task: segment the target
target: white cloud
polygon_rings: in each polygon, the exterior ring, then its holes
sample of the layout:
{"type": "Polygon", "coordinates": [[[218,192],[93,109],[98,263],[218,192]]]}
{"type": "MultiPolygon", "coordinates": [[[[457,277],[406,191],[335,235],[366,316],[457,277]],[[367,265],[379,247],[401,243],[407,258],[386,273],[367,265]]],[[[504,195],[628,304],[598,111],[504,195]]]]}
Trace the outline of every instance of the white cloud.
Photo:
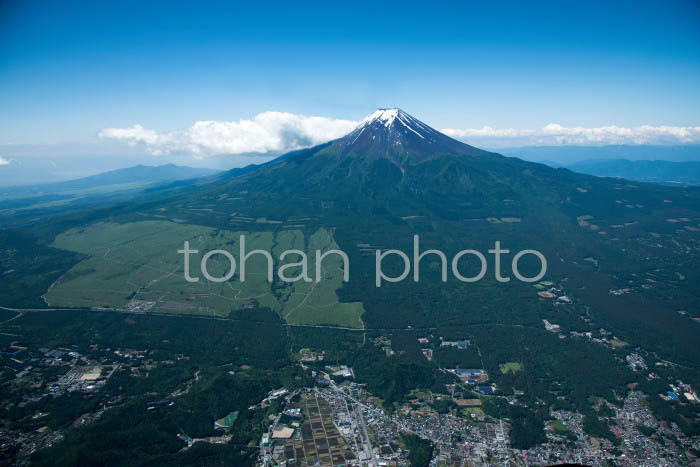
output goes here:
{"type": "Polygon", "coordinates": [[[137,124],[130,128],[107,128],[100,131],[98,137],[120,140],[133,145],[142,143],[151,154],[158,155],[176,152],[189,152],[201,157],[219,154],[233,154],[278,152],[292,150],[319,144],[342,136],[351,131],[358,123],[353,121],[270,111],[258,114],[252,120],[226,121],[199,121],[186,130],[160,133],[145,128],[137,124]]]}
{"type": "Polygon", "coordinates": [[[0,156],[0,166],[10,165],[10,161],[9,160],[4,158],[0,156]]]}
{"type": "Polygon", "coordinates": [[[474,143],[498,145],[609,145],[628,144],[632,145],[651,144],[700,144],[700,127],[656,126],[644,125],[630,128],[620,127],[614,125],[590,128],[582,127],[566,127],[555,123],[551,123],[540,129],[535,130],[527,129],[523,130],[515,129],[497,129],[487,126],[480,129],[444,129],[443,132],[452,137],[474,143]]]}
{"type": "MultiPolygon", "coordinates": [[[[197,121],[190,128],[175,131],[157,132],[137,124],[129,128],[105,128],[99,132],[99,137],[125,142],[131,145],[143,145],[148,152],[154,155],[181,153],[191,154],[198,158],[221,154],[278,153],[323,143],[343,136],[353,130],[360,122],[347,120],[270,111],[258,114],[252,119],[243,119],[236,121],[197,121]]],[[[700,144],[700,127],[658,126],[645,125],[628,128],[613,125],[589,128],[585,127],[567,127],[553,122],[540,129],[498,129],[488,126],[472,129],[455,129],[451,128],[440,130],[448,135],[476,146],[495,147],[546,145],[687,144],[700,144]]]]}

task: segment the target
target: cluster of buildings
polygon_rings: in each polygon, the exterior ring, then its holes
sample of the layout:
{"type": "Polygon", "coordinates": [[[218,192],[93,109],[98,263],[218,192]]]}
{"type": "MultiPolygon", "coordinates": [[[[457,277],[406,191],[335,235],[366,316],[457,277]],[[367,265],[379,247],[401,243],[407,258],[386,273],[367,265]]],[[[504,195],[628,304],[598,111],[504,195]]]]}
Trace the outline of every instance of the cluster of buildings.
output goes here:
{"type": "Polygon", "coordinates": [[[118,367],[117,365],[111,366],[104,366],[96,365],[87,367],[74,367],[62,376],[54,383],[48,386],[48,391],[52,396],[57,397],[65,392],[71,392],[75,391],[88,392],[96,390],[105,385],[107,380],[118,367]]]}
{"type": "Polygon", "coordinates": [[[191,448],[194,444],[199,442],[213,444],[225,444],[229,442],[234,437],[231,435],[224,435],[208,437],[200,438],[193,438],[185,434],[181,433],[177,435],[177,436],[188,445],[183,449],[187,449],[191,448]]]}
{"type": "Polygon", "coordinates": [[[463,382],[470,385],[485,386],[485,383],[489,380],[488,375],[486,371],[482,369],[448,369],[447,371],[455,375],[463,382]]]}
{"type": "Polygon", "coordinates": [[[28,344],[23,342],[14,342],[0,351],[0,355],[5,356],[5,365],[12,370],[16,372],[20,372],[24,369],[27,356],[28,344]]]}
{"type": "MultiPolygon", "coordinates": [[[[402,444],[402,434],[412,434],[431,441],[435,445],[431,467],[477,465],[519,465],[569,463],[592,465],[612,464],[621,465],[677,465],[689,462],[688,452],[700,450],[700,439],[685,437],[675,424],[661,424],[651,413],[641,393],[632,391],[619,408],[602,401],[608,409],[606,417],[602,415],[618,442],[614,443],[607,439],[590,437],[583,429],[583,414],[560,410],[551,412],[545,430],[547,442],[527,450],[512,449],[509,440],[509,419],[493,419],[481,412],[479,399],[469,400],[455,399],[457,408],[441,414],[432,407],[430,393],[413,398],[396,412],[389,414],[376,404],[376,400],[359,384],[349,380],[337,385],[328,374],[323,374],[314,392],[332,408],[333,423],[357,458],[342,465],[392,466],[408,465],[407,453],[402,444]],[[463,405],[459,402],[477,402],[463,405]]],[[[488,375],[481,369],[454,369],[449,371],[460,377],[462,382],[488,380],[488,375]]],[[[696,392],[688,385],[679,381],[671,386],[672,393],[687,400],[696,400],[696,392]]],[[[634,351],[628,361],[639,366],[644,359],[634,351]]]]}
{"type": "MultiPolygon", "coordinates": [[[[444,340],[442,336],[438,338],[441,347],[453,347],[462,350],[466,350],[471,344],[470,340],[466,339],[462,339],[453,341],[444,340]]],[[[421,337],[416,340],[422,345],[426,345],[431,342],[430,337],[421,337]]]]}
{"type": "Polygon", "coordinates": [[[307,348],[304,348],[299,350],[299,360],[302,362],[310,363],[324,360],[325,356],[325,351],[317,352],[307,348]]]}
{"type": "MultiPolygon", "coordinates": [[[[439,337],[439,347],[443,348],[446,347],[450,347],[455,348],[461,350],[466,350],[470,345],[470,341],[467,339],[461,339],[456,341],[452,341],[444,340],[443,337],[439,337]]],[[[422,355],[429,361],[433,361],[433,348],[431,347],[421,348],[422,355]]],[[[427,345],[431,342],[429,337],[421,337],[417,339],[420,345],[427,345]]],[[[393,355],[393,350],[391,353],[386,353],[389,355],[393,355]]]]}
{"type": "Polygon", "coordinates": [[[151,311],[156,302],[151,301],[133,300],[133,299],[128,302],[124,308],[119,311],[122,311],[132,313],[146,313],[151,311]]]}
{"type": "MultiPolygon", "coordinates": [[[[99,389],[104,386],[118,369],[125,367],[138,371],[154,366],[157,362],[147,362],[146,357],[149,351],[130,351],[106,349],[93,345],[86,349],[81,349],[76,345],[64,344],[55,348],[46,346],[37,348],[33,343],[15,342],[2,350],[0,362],[9,368],[11,379],[5,383],[21,392],[21,400],[9,398],[2,401],[2,407],[7,410],[15,407],[26,410],[33,404],[46,398],[55,399],[69,393],[81,393],[84,398],[95,397],[99,389]]],[[[14,462],[24,463],[34,452],[54,445],[62,440],[67,428],[52,429],[48,420],[51,413],[50,409],[43,412],[38,411],[28,416],[31,428],[11,428],[0,419],[0,451],[7,449],[14,449],[14,462]]],[[[87,425],[100,418],[107,409],[121,402],[124,396],[118,395],[103,401],[92,411],[78,415],[68,426],[73,428],[87,425]]]]}
{"type": "Polygon", "coordinates": [[[633,352],[626,356],[626,360],[634,371],[646,370],[648,367],[644,358],[637,352],[633,352]]]}
{"type": "Polygon", "coordinates": [[[563,292],[562,288],[558,286],[555,286],[553,282],[549,281],[541,281],[533,286],[538,290],[537,295],[542,298],[549,299],[556,299],[554,304],[556,305],[569,304],[573,301],[565,294],[563,292]]]}
{"type": "Polygon", "coordinates": [[[679,401],[685,399],[685,401],[694,403],[696,402],[700,402],[700,398],[697,393],[692,387],[691,385],[683,383],[682,381],[678,381],[677,383],[668,385],[672,389],[666,393],[666,395],[661,394],[661,397],[668,401],[679,401]]]}
{"type": "Polygon", "coordinates": [[[353,453],[352,465],[368,465],[376,467],[383,466],[405,465],[406,451],[401,449],[399,445],[399,435],[392,430],[392,425],[386,423],[386,416],[383,410],[376,406],[361,385],[351,382],[346,382],[339,386],[331,382],[328,387],[315,389],[318,397],[326,401],[332,409],[332,418],[339,431],[348,443],[348,447],[353,453]]]}
{"type": "MultiPolygon", "coordinates": [[[[288,390],[284,388],[273,390],[268,392],[268,396],[261,401],[258,405],[260,407],[265,407],[269,406],[271,402],[275,400],[288,395],[289,394],[288,390]]],[[[255,405],[249,408],[254,410],[255,405]]]]}
{"type": "Polygon", "coordinates": [[[466,339],[464,339],[456,341],[450,341],[442,340],[441,338],[440,346],[443,347],[454,347],[461,350],[466,350],[470,345],[470,340],[466,339]]]}
{"type": "Polygon", "coordinates": [[[331,372],[330,374],[335,377],[348,378],[354,378],[354,374],[351,368],[345,365],[337,365],[335,366],[326,366],[326,369],[331,372]]]}
{"type": "Polygon", "coordinates": [[[624,401],[622,407],[608,406],[614,412],[614,416],[606,418],[612,432],[618,441],[617,446],[606,439],[590,438],[583,429],[583,415],[566,411],[553,411],[551,414],[556,421],[548,425],[547,434],[548,442],[526,452],[529,460],[544,463],[573,463],[589,465],[614,464],[625,465],[679,465],[689,463],[687,452],[700,447],[700,440],[686,437],[675,424],[660,423],[651,413],[641,393],[632,390],[624,401]]]}
{"type": "Polygon", "coordinates": [[[556,324],[554,324],[543,318],[543,322],[546,330],[550,332],[555,332],[555,333],[560,331],[560,325],[556,324]]]}

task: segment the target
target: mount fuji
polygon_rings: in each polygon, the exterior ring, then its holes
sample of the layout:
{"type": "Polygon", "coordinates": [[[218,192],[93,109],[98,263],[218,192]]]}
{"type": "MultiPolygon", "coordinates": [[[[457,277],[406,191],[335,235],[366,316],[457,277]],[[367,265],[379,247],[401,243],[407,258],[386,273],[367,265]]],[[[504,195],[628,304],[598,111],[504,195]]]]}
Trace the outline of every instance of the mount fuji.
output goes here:
{"type": "MultiPolygon", "coordinates": [[[[268,235],[297,235],[299,243],[323,231],[350,257],[350,281],[337,291],[341,302],[363,303],[362,325],[369,329],[419,327],[517,324],[544,333],[543,318],[575,332],[589,327],[587,319],[609,329],[626,342],[644,342],[647,347],[693,366],[700,362],[697,336],[688,317],[674,311],[697,309],[697,287],[678,287],[679,280],[692,285],[700,282],[700,237],[700,191],[693,188],[668,187],[586,175],[485,151],[450,138],[398,108],[376,110],[344,137],[280,156],[266,164],[233,170],[185,186],[175,185],[151,192],[144,198],[54,223],[55,231],[103,219],[126,223],[144,220],[211,227],[221,231],[243,230],[268,235]],[[421,250],[439,249],[449,257],[466,248],[487,252],[498,241],[512,252],[535,248],[548,259],[547,283],[560,284],[573,304],[566,312],[539,296],[533,286],[512,281],[505,285],[488,278],[472,286],[456,281],[441,282],[435,266],[426,260],[420,282],[408,281],[375,288],[374,250],[398,249],[412,252],[414,235],[420,235],[421,250]]],[[[320,308],[309,313],[310,322],[328,324],[328,312],[320,308]]],[[[521,273],[528,278],[536,275],[540,265],[522,264],[521,273]]],[[[461,273],[467,278],[476,264],[467,264],[461,273]]],[[[298,246],[311,249],[312,243],[298,246]]]]}
{"type": "Polygon", "coordinates": [[[343,154],[349,154],[362,155],[366,157],[386,157],[399,166],[418,163],[438,155],[451,153],[469,155],[482,155],[486,152],[449,137],[427,125],[398,108],[379,109],[364,119],[356,129],[336,143],[342,147],[343,154]]]}

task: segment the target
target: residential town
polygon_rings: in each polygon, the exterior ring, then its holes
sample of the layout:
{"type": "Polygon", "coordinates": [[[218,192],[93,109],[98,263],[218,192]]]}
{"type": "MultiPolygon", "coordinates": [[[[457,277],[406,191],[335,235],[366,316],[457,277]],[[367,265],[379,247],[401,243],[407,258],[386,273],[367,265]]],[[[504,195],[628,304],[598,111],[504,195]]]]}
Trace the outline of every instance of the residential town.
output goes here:
{"type": "Polygon", "coordinates": [[[408,452],[402,439],[403,435],[413,434],[434,444],[431,466],[495,465],[547,465],[565,463],[592,465],[678,465],[692,462],[684,453],[700,449],[700,440],[685,437],[677,426],[661,424],[652,416],[641,393],[632,391],[619,409],[613,406],[612,430],[619,442],[614,444],[608,440],[589,436],[582,429],[582,414],[564,411],[552,411],[546,426],[547,442],[535,448],[520,450],[511,448],[509,441],[509,420],[488,417],[478,408],[480,401],[476,399],[471,407],[462,403],[448,413],[438,413],[428,401],[431,395],[423,394],[393,413],[386,413],[375,398],[350,378],[337,385],[329,373],[322,372],[317,375],[317,385],[288,397],[289,407],[280,416],[293,415],[293,423],[284,425],[281,417],[275,418],[261,444],[260,466],[355,465],[377,466],[409,465],[408,452]],[[333,455],[336,450],[326,448],[330,433],[343,456],[333,455]],[[289,449],[290,445],[302,448],[289,449]],[[309,411],[309,407],[321,409],[309,411]]]}

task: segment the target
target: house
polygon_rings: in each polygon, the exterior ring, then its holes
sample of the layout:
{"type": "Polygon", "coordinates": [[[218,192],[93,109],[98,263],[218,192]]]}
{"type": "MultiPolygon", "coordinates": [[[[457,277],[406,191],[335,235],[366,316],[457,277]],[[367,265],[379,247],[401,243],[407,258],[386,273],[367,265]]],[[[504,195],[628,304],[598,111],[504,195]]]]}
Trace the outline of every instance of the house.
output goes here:
{"type": "Polygon", "coordinates": [[[452,369],[448,371],[456,375],[460,380],[465,381],[470,384],[473,384],[477,382],[484,382],[488,380],[488,377],[486,373],[483,369],[452,369]]]}
{"type": "Polygon", "coordinates": [[[470,344],[470,341],[466,339],[462,339],[464,340],[452,341],[442,341],[441,343],[441,347],[446,347],[448,346],[455,347],[462,350],[466,349],[470,344]]]}

